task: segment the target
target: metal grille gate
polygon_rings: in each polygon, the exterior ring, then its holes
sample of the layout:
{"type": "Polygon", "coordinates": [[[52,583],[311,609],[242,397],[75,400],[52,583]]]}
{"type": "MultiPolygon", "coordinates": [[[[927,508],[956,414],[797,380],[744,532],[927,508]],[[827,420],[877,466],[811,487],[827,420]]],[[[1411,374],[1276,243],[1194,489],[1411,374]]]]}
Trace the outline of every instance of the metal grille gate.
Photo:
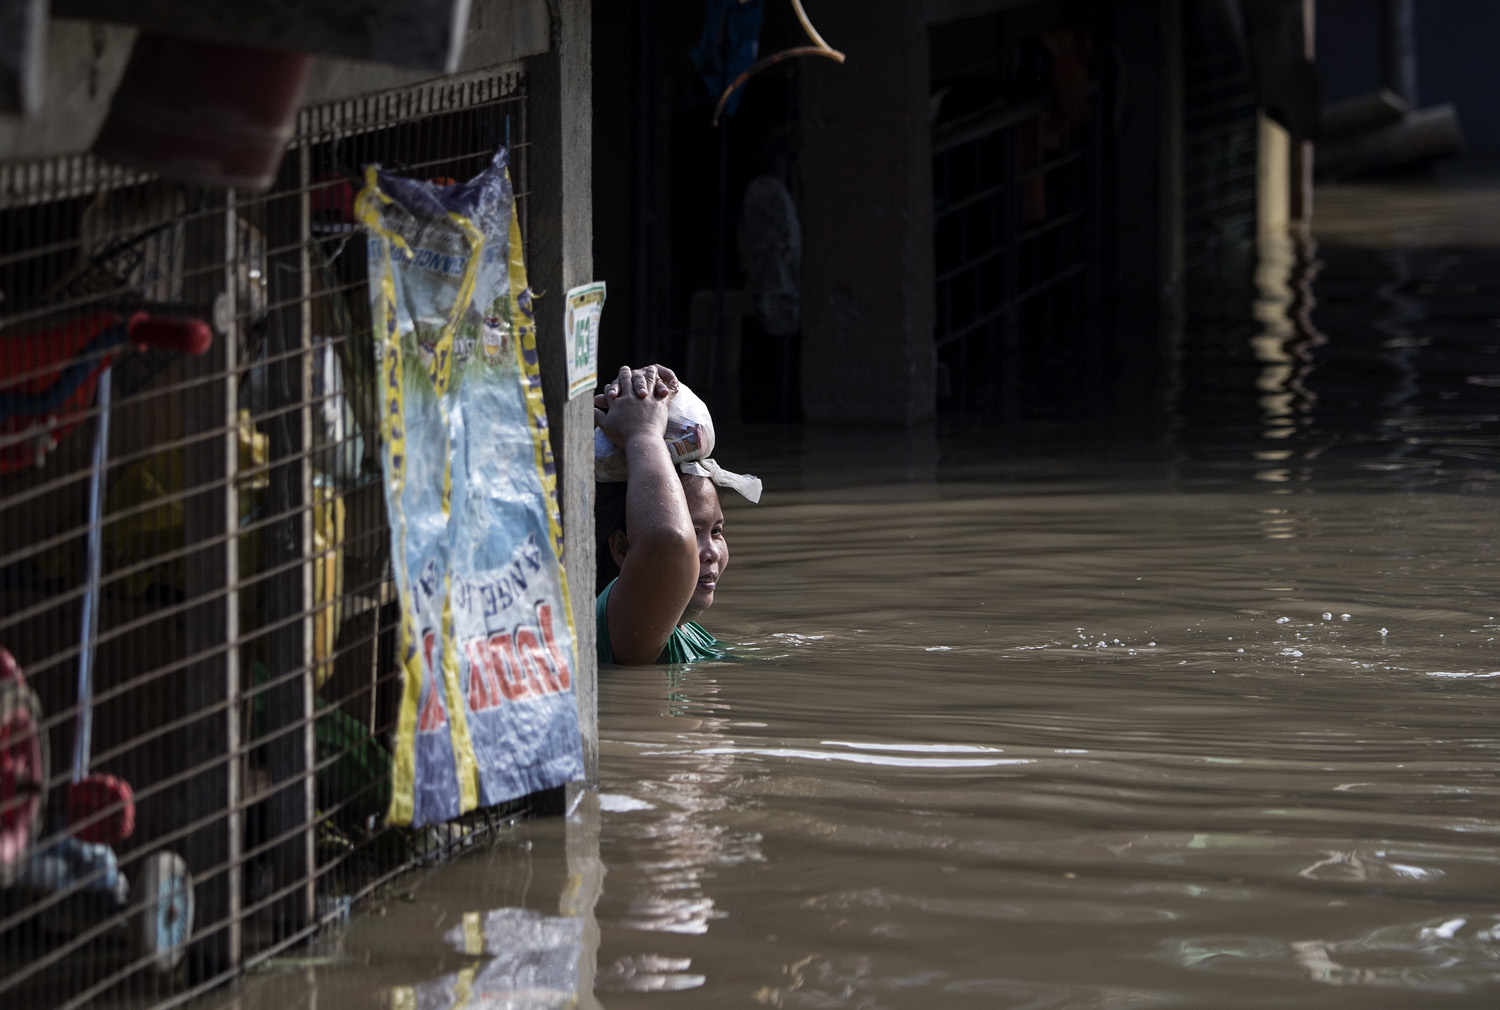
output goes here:
{"type": "Polygon", "coordinates": [[[1041,141],[1048,101],[1025,101],[940,128],[934,133],[935,335],[939,411],[1010,419],[1045,416],[1076,408],[1077,390],[1093,388],[1104,371],[1096,310],[1100,269],[1100,165],[1102,134],[1097,113],[1054,151],[1041,141]]]}
{"type": "Polygon", "coordinates": [[[1227,316],[1244,316],[1244,305],[1252,290],[1256,251],[1258,144],[1256,95],[1249,69],[1237,53],[1216,47],[1190,28],[1184,32],[1183,65],[1183,272],[1187,289],[1202,296],[1190,304],[1199,317],[1221,308],[1227,316]]]}
{"type": "Polygon", "coordinates": [[[383,826],[398,689],[393,655],[397,618],[379,465],[363,236],[351,218],[358,169],[371,162],[424,178],[468,179],[509,143],[522,230],[526,233],[526,84],[522,73],[508,70],[305,109],[274,189],[254,198],[171,185],[82,157],[0,166],[0,641],[21,672],[0,682],[0,1004],[75,1008],[102,996],[131,1005],[173,1005],[347,916],[351,902],[401,871],[452,851],[520,812],[520,806],[440,829],[409,831],[383,826]],[[189,316],[212,322],[213,344],[202,356],[106,343],[142,308],[156,319],[189,316]],[[125,793],[100,775],[126,782],[133,793],[134,830],[125,835],[125,793]],[[93,460],[101,416],[108,416],[107,460],[93,460]],[[98,478],[98,513],[89,507],[92,478],[98,478]]]}
{"type": "MultiPolygon", "coordinates": [[[[1182,279],[1184,321],[1178,363],[1181,380],[1174,389],[1176,412],[1187,418],[1214,418],[1214,432],[1229,424],[1255,431],[1262,416],[1255,385],[1262,368],[1253,340],[1261,328],[1256,309],[1258,132],[1257,101],[1252,76],[1242,54],[1226,41],[1204,29],[1201,6],[1184,9],[1182,64],[1182,279]]],[[[1191,442],[1206,428],[1188,423],[1179,430],[1180,439],[1191,442]]]]}

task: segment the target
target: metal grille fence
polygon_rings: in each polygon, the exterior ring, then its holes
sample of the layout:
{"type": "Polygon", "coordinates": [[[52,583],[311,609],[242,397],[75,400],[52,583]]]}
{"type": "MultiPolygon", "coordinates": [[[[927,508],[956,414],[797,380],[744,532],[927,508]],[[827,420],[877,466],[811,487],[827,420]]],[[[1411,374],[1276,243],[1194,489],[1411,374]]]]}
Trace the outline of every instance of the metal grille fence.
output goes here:
{"type": "Polygon", "coordinates": [[[1100,269],[1100,116],[1058,138],[1044,120],[1050,102],[1038,100],[1018,103],[939,128],[934,135],[935,321],[939,409],[945,412],[1017,418],[1076,408],[1077,390],[1098,379],[1103,367],[1096,307],[1100,269]]]}
{"type": "Polygon", "coordinates": [[[527,125],[525,76],[505,71],[305,109],[273,190],[255,197],[185,188],[81,157],[0,167],[0,645],[15,659],[0,678],[0,1005],[73,1008],[102,997],[128,1005],[173,1005],[347,916],[352,902],[401,871],[452,851],[522,811],[519,806],[439,829],[403,830],[383,825],[399,686],[393,654],[397,616],[378,454],[364,238],[351,216],[360,168],[372,162],[420,178],[468,179],[507,143],[525,234],[527,125]],[[207,322],[213,339],[205,354],[182,353],[200,330],[182,320],[207,322]]]}
{"type": "Polygon", "coordinates": [[[1219,309],[1225,316],[1242,316],[1253,285],[1256,249],[1258,144],[1256,95],[1249,70],[1237,53],[1216,48],[1193,32],[1187,31],[1183,51],[1183,273],[1187,289],[1200,297],[1189,300],[1197,316],[1219,309]]]}
{"type": "MultiPolygon", "coordinates": [[[[1182,192],[1183,306],[1186,324],[1180,341],[1178,364],[1182,381],[1175,386],[1175,410],[1185,417],[1213,418],[1215,433],[1232,424],[1253,432],[1262,414],[1255,385],[1263,368],[1254,344],[1264,313],[1256,311],[1258,130],[1257,99],[1249,67],[1233,46],[1199,29],[1185,10],[1182,58],[1183,91],[1182,192]]],[[[1204,427],[1185,424],[1178,437],[1192,441],[1204,427]]]]}

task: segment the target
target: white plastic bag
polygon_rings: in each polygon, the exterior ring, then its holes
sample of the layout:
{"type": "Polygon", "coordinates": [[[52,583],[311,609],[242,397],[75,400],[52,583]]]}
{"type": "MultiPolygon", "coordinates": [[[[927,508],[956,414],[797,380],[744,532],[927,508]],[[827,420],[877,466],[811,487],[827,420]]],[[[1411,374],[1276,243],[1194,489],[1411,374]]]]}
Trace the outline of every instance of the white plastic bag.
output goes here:
{"type": "MultiPolygon", "coordinates": [[[[715,431],[711,415],[705,403],[684,383],[680,383],[669,405],[667,426],[664,435],[671,461],[682,473],[710,478],[717,486],[735,490],[753,503],[758,502],[762,492],[762,482],[756,476],[739,474],[723,469],[711,457],[715,442],[715,431]]],[[[623,449],[610,440],[601,430],[595,429],[594,436],[596,481],[610,483],[626,482],[628,478],[626,457],[623,449]]]]}

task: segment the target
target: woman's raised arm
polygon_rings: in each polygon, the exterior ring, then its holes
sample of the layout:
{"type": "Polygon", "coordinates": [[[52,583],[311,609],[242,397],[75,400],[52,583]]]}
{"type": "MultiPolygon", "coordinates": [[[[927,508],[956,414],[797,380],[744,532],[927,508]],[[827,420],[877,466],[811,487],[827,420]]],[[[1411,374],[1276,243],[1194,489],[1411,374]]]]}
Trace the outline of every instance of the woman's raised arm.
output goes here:
{"type": "Polygon", "coordinates": [[[679,475],[672,463],[664,440],[669,404],[677,388],[676,376],[664,366],[651,365],[640,369],[621,368],[620,374],[595,400],[595,424],[625,452],[628,470],[625,535],[612,538],[609,545],[621,569],[606,603],[609,634],[615,661],[622,664],[648,664],[657,660],[692,596],[699,575],[696,536],[679,475]]]}

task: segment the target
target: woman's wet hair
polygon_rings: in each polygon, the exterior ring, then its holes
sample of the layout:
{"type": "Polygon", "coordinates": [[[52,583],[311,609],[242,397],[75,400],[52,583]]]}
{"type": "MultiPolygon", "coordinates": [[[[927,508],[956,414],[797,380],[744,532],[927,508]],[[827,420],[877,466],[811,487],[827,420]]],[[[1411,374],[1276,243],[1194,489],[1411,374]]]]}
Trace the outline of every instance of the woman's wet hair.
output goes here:
{"type": "Polygon", "coordinates": [[[608,541],[615,531],[626,531],[627,482],[596,482],[595,489],[596,495],[594,511],[596,535],[596,597],[614,579],[619,576],[620,570],[613,558],[608,541]]]}
{"type": "MultiPolygon", "coordinates": [[[[596,481],[594,511],[596,543],[596,597],[613,580],[619,576],[621,570],[613,558],[609,542],[615,531],[627,531],[627,482],[600,482],[596,481]]],[[[702,480],[706,478],[679,474],[681,481],[702,480]]]]}

